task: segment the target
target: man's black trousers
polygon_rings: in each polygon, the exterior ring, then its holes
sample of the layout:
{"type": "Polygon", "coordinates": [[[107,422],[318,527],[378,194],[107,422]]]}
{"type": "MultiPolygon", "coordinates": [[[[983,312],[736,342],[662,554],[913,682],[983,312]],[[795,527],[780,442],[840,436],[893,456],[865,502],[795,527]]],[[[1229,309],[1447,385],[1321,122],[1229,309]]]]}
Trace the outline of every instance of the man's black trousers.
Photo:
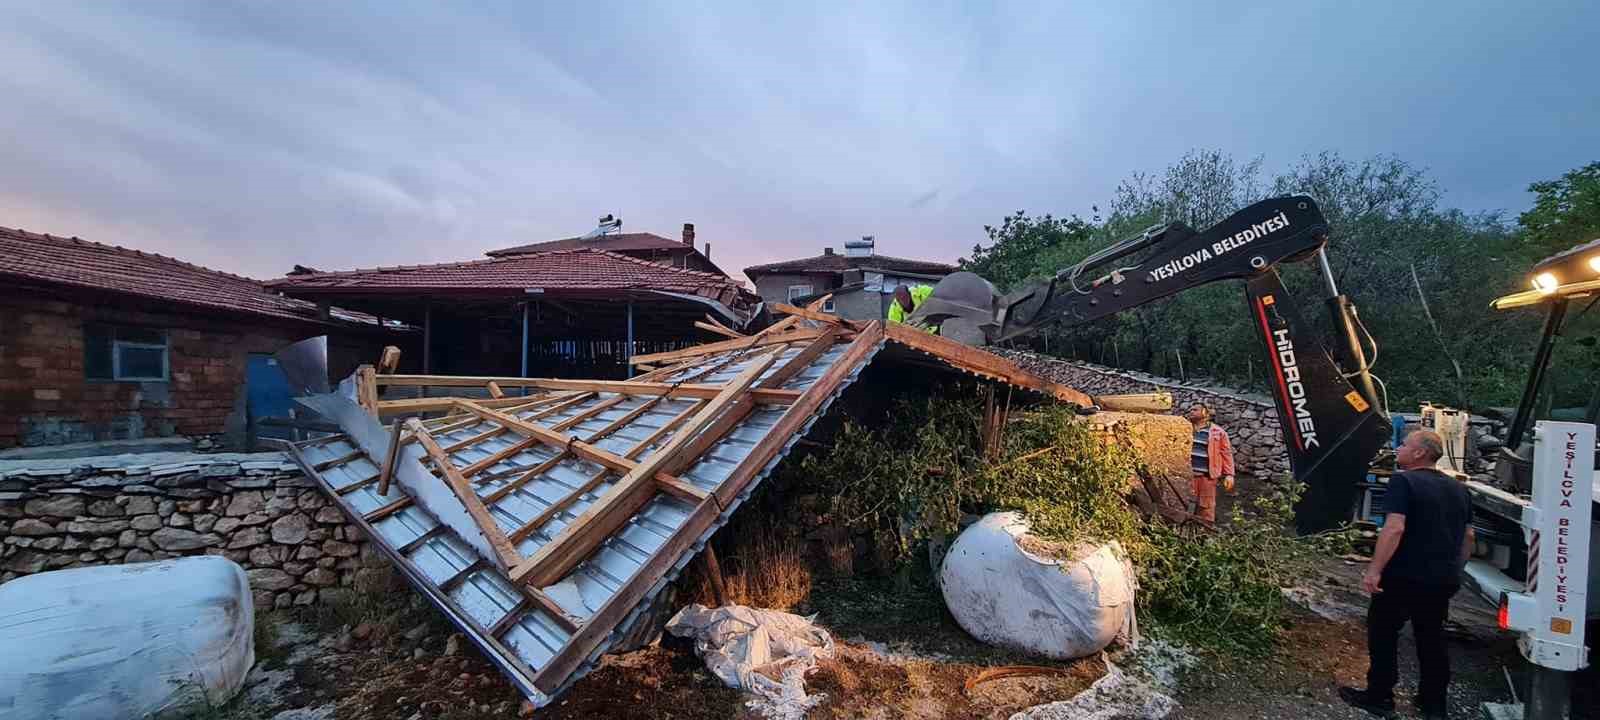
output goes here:
{"type": "Polygon", "coordinates": [[[1367,623],[1370,664],[1367,681],[1368,695],[1376,701],[1392,700],[1393,690],[1398,680],[1397,651],[1399,633],[1407,622],[1411,623],[1417,651],[1420,672],[1418,702],[1420,709],[1443,711],[1446,707],[1446,689],[1450,676],[1449,664],[1443,630],[1450,599],[1460,586],[1423,585],[1385,578],[1381,583],[1382,591],[1372,597],[1367,623]]]}

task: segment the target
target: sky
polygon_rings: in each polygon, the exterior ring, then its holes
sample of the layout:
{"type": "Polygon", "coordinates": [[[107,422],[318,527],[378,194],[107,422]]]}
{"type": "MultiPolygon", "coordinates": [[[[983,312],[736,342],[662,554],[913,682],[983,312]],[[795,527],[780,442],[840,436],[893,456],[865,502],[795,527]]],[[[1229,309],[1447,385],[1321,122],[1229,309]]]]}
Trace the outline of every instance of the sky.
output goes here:
{"type": "Polygon", "coordinates": [[[20,2],[0,0],[0,224],[168,254],[221,270],[270,279],[298,264],[334,269],[474,259],[489,249],[583,234],[608,212],[622,218],[625,229],[676,237],[688,221],[724,270],[808,255],[870,233],[882,254],[954,262],[1011,211],[1088,215],[1130,173],[1159,171],[1191,149],[1219,149],[1240,158],[1263,157],[1269,172],[1326,149],[1356,159],[1391,153],[1428,170],[1444,191],[1443,203],[1473,211],[1527,209],[1527,184],[1600,159],[1600,85],[1591,35],[1600,25],[1600,2],[1193,2],[806,3],[20,2]]]}

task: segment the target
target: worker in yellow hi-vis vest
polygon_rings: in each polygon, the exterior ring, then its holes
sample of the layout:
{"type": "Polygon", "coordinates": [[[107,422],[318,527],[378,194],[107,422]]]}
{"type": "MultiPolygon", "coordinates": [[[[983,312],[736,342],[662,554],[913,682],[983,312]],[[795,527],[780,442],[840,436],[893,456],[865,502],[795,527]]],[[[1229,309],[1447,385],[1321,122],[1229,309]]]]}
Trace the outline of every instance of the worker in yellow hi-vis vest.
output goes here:
{"type": "MultiPolygon", "coordinates": [[[[892,323],[903,323],[907,317],[933,293],[933,287],[925,284],[911,286],[902,285],[896,288],[893,299],[888,310],[888,321],[892,323]]],[[[937,332],[937,328],[930,328],[928,332],[937,332]]]]}

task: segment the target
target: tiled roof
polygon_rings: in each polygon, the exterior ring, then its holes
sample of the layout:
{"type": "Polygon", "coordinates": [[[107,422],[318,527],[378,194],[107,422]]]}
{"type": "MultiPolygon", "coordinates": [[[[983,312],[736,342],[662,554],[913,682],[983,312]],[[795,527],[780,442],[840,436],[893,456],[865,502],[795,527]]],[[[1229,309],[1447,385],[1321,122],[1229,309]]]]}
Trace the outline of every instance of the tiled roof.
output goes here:
{"type": "Polygon", "coordinates": [[[83,240],[0,227],[0,278],[110,292],[204,308],[307,321],[318,321],[316,305],[282,296],[267,289],[261,281],[202,267],[161,255],[83,240]]]}
{"type": "Polygon", "coordinates": [[[910,273],[942,275],[956,272],[959,268],[949,264],[901,258],[876,254],[868,256],[848,256],[841,254],[825,254],[807,258],[757,265],[745,268],[744,272],[749,275],[796,272],[841,272],[852,269],[864,268],[880,271],[897,271],[910,273]]]}
{"type": "Polygon", "coordinates": [[[296,275],[268,282],[269,286],[294,294],[359,293],[384,294],[415,293],[420,291],[513,292],[520,295],[527,288],[586,291],[653,290],[699,295],[731,306],[742,305],[747,293],[741,285],[720,274],[669,267],[613,252],[590,248],[504,256],[483,260],[429,265],[386,267],[370,269],[296,275]]]}
{"type": "Polygon", "coordinates": [[[578,237],[528,244],[488,251],[484,254],[493,257],[521,254],[585,248],[618,252],[644,250],[666,250],[692,252],[693,248],[679,241],[646,232],[610,234],[590,239],[585,239],[578,237]]]}

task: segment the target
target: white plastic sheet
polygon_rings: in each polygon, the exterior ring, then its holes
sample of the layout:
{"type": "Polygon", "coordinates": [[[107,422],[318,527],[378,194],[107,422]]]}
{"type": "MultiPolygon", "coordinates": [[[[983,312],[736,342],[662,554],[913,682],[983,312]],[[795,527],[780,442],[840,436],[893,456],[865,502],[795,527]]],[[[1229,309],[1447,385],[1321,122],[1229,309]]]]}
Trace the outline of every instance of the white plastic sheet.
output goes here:
{"type": "Polygon", "coordinates": [[[830,657],[834,646],[831,635],[807,618],[783,612],[734,605],[713,609],[696,604],[684,608],[668,622],[666,630],[676,636],[694,638],[697,653],[706,663],[709,670],[727,685],[754,693],[764,701],[759,709],[768,717],[799,717],[821,697],[805,694],[803,681],[805,673],[815,667],[817,660],[830,657]]]}
{"type": "Polygon", "coordinates": [[[93,720],[185,714],[224,704],[237,693],[254,661],[252,602],[246,574],[238,565],[222,557],[200,556],[155,562],[62,570],[26,576],[0,586],[0,720],[93,720]]]}
{"type": "Polygon", "coordinates": [[[1099,652],[1120,636],[1130,644],[1135,636],[1134,611],[1134,573],[1118,543],[1075,548],[1072,552],[1043,554],[1031,551],[1049,545],[1030,538],[1026,521],[1018,513],[993,513],[961,532],[944,559],[939,580],[947,606],[962,628],[982,642],[1058,659],[1084,657],[1099,652]]]}

